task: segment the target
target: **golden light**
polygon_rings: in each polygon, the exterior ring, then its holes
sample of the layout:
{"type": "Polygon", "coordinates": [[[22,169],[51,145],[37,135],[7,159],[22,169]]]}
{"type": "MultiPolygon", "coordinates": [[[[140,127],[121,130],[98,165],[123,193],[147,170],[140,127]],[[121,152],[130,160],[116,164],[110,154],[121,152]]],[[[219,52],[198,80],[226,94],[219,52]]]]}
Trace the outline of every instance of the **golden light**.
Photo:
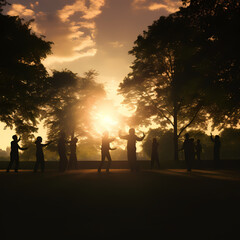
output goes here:
{"type": "Polygon", "coordinates": [[[118,124],[119,122],[116,116],[117,116],[116,112],[111,114],[108,112],[98,112],[96,113],[95,113],[93,118],[94,124],[93,122],[94,129],[98,134],[103,135],[101,134],[105,131],[114,132],[118,130],[118,124]]]}
{"type": "Polygon", "coordinates": [[[126,131],[127,123],[126,119],[127,119],[126,115],[123,112],[121,108],[117,105],[113,99],[105,99],[96,103],[91,112],[92,135],[98,138],[101,137],[104,131],[108,131],[110,137],[118,137],[118,134],[119,130],[126,131]]]}

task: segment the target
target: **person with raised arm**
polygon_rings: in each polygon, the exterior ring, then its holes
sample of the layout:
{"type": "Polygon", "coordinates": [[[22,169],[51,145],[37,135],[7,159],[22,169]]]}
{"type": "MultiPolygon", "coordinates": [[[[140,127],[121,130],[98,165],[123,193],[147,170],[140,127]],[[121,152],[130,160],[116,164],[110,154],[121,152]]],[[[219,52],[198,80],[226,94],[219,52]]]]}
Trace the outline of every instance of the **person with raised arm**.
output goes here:
{"type": "Polygon", "coordinates": [[[76,155],[77,146],[78,138],[73,136],[75,135],[73,134],[71,135],[70,146],[70,155],[69,160],[68,169],[76,169],[78,168],[77,163],[77,153],[76,155]]]}
{"type": "Polygon", "coordinates": [[[102,140],[101,151],[101,162],[98,168],[98,172],[101,173],[101,171],[103,164],[105,160],[106,157],[108,159],[108,163],[106,168],[106,172],[109,173],[110,166],[112,161],[111,156],[109,150],[114,150],[117,148],[111,148],[110,145],[111,142],[114,141],[115,138],[109,138],[109,134],[108,131],[105,131],[103,134],[102,140]]]}
{"type": "Polygon", "coordinates": [[[119,132],[119,136],[122,140],[123,139],[127,140],[127,156],[130,167],[131,172],[139,170],[138,169],[137,164],[136,147],[136,141],[142,141],[144,139],[145,135],[144,132],[142,137],[139,137],[135,135],[135,130],[134,128],[130,128],[129,131],[129,135],[122,135],[120,130],[119,132]]]}
{"type": "Polygon", "coordinates": [[[59,137],[57,145],[59,157],[60,158],[59,161],[59,170],[60,172],[64,172],[67,169],[68,165],[67,153],[66,144],[69,143],[66,139],[66,135],[65,132],[61,131],[60,133],[60,137],[59,137]]]}
{"type": "Polygon", "coordinates": [[[191,173],[191,169],[192,157],[192,146],[193,146],[193,153],[194,151],[194,146],[192,144],[193,144],[193,141],[191,140],[190,139],[189,133],[186,133],[185,135],[185,139],[184,141],[181,149],[179,149],[179,151],[184,150],[184,154],[185,158],[186,168],[189,173],[191,173]]]}
{"type": "Polygon", "coordinates": [[[34,172],[37,172],[39,164],[40,164],[41,168],[41,172],[44,172],[45,168],[45,162],[44,158],[43,147],[47,146],[54,141],[51,141],[45,144],[42,144],[42,137],[38,136],[35,142],[36,146],[36,162],[34,166],[34,172]]]}
{"type": "Polygon", "coordinates": [[[11,147],[10,158],[10,162],[7,168],[7,171],[8,173],[11,168],[13,163],[15,162],[15,172],[18,172],[19,164],[19,149],[22,150],[26,150],[27,148],[28,147],[24,148],[23,148],[18,145],[18,143],[21,139],[20,136],[18,140],[17,135],[13,135],[12,137],[13,141],[11,141],[11,147]]]}

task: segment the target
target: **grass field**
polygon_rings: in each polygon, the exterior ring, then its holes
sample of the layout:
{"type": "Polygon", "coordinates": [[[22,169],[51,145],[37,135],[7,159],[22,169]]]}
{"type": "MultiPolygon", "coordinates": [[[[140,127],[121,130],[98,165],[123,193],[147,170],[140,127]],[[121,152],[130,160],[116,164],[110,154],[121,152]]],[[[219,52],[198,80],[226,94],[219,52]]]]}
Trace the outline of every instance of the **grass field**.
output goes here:
{"type": "Polygon", "coordinates": [[[235,234],[239,236],[240,214],[240,171],[226,170],[215,171],[211,170],[194,170],[190,176],[184,169],[145,170],[135,173],[122,169],[114,169],[108,174],[103,172],[99,175],[95,169],[90,170],[79,170],[62,173],[51,170],[44,173],[34,173],[28,170],[22,170],[18,173],[11,172],[7,173],[2,169],[0,173],[0,188],[1,192],[0,199],[0,218],[1,224],[0,239],[90,239],[102,238],[121,239],[130,238],[135,239],[139,238],[152,239],[176,239],[184,237],[186,239],[236,239],[235,234]]]}

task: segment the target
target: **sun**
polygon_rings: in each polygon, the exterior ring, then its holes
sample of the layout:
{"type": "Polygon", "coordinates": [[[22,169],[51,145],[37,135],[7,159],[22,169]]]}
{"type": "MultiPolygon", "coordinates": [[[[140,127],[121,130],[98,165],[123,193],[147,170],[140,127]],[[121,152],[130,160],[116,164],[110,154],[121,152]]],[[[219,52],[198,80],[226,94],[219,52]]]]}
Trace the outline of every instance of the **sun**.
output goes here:
{"type": "Polygon", "coordinates": [[[119,122],[116,116],[109,114],[111,113],[102,112],[98,112],[94,114],[94,121],[93,126],[94,124],[94,129],[98,134],[102,134],[105,131],[114,131],[118,126],[119,122]]]}
{"type": "Polygon", "coordinates": [[[106,125],[107,124],[111,126],[117,125],[117,121],[113,119],[113,117],[108,115],[106,116],[102,116],[100,119],[102,125],[106,125]]]}
{"type": "Polygon", "coordinates": [[[104,131],[108,131],[110,136],[114,136],[117,137],[118,135],[119,130],[125,130],[127,117],[122,113],[121,108],[117,105],[111,100],[107,99],[97,102],[96,104],[92,110],[91,113],[91,120],[90,118],[92,129],[91,134],[97,138],[101,137],[104,131]]]}

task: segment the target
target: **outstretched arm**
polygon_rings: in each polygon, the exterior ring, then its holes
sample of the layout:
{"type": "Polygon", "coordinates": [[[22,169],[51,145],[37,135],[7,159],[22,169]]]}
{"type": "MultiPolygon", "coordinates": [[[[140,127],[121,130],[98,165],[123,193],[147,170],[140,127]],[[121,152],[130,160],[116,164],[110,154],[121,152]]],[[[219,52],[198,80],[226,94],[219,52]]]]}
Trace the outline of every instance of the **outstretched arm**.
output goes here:
{"type": "Polygon", "coordinates": [[[124,139],[127,140],[128,139],[128,135],[123,136],[121,133],[121,131],[119,131],[119,135],[120,139],[124,139]]]}
{"type": "Polygon", "coordinates": [[[51,141],[45,144],[42,144],[42,148],[43,147],[47,146],[53,142],[54,141],[51,141]]]}
{"type": "Polygon", "coordinates": [[[144,132],[142,137],[137,137],[136,140],[138,141],[142,141],[145,137],[145,135],[144,132]]]}
{"type": "Polygon", "coordinates": [[[29,148],[27,147],[23,148],[19,147],[20,150],[27,150],[29,148]]]}

